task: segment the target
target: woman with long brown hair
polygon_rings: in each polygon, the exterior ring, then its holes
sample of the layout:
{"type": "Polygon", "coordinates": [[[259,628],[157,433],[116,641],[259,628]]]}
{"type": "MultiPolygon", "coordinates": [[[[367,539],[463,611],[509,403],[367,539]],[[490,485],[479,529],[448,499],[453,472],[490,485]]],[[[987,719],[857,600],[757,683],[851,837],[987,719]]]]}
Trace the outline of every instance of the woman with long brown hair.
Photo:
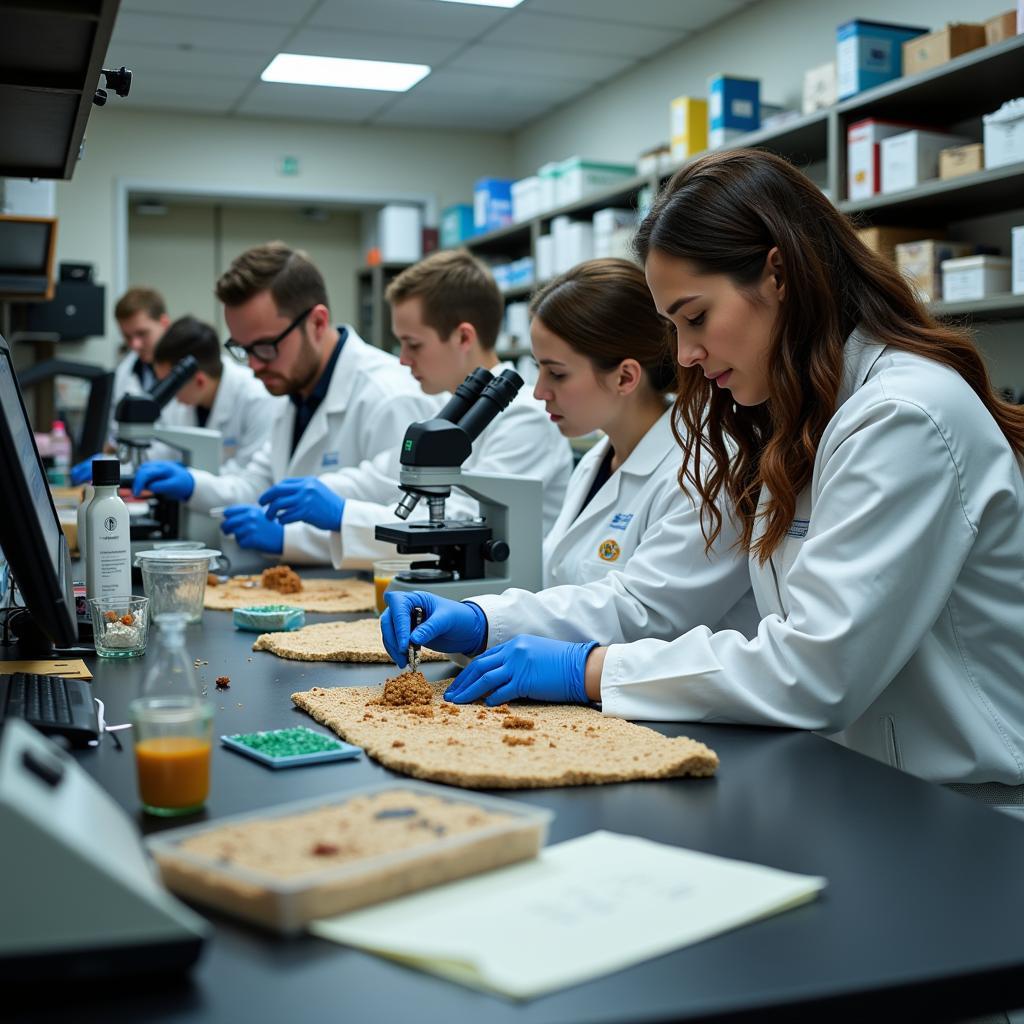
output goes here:
{"type": "MultiPolygon", "coordinates": [[[[699,626],[670,641],[618,642],[615,608],[590,628],[591,643],[561,643],[569,624],[551,618],[544,638],[520,637],[478,656],[448,691],[458,702],[526,696],[601,700],[605,713],[628,718],[723,721],[814,729],[867,754],[931,780],[957,784],[983,799],[1005,804],[1024,803],[1024,410],[1002,402],[992,389],[982,358],[965,333],[936,323],[894,268],[859,242],[851,226],[800,171],[768,153],[741,151],[710,154],[676,173],[637,232],[637,246],[657,308],[675,326],[680,373],[674,413],[682,455],[680,484],[702,502],[706,543],[715,543],[727,515],[736,522],[762,619],[755,637],[699,626]],[[561,694],[545,682],[553,672],[563,679],[561,694]]],[[[505,614],[500,597],[477,600],[492,630],[505,614]]]]}

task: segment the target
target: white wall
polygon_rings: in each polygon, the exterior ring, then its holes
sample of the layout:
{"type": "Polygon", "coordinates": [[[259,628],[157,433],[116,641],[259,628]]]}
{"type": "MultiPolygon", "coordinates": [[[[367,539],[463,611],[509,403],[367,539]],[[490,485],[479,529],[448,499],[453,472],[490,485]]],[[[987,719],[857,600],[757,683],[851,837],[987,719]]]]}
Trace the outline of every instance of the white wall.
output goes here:
{"type": "Polygon", "coordinates": [[[309,253],[324,276],[335,322],[352,322],[356,318],[355,273],[362,260],[360,213],[348,210],[328,209],[324,220],[312,220],[303,215],[302,206],[250,205],[226,205],[209,202],[166,202],[166,214],[157,216],[132,213],[129,220],[128,257],[129,281],[134,285],[151,285],[163,292],[172,319],[189,313],[214,325],[223,340],[225,331],[222,309],[213,292],[214,281],[240,251],[272,239],[280,239],[309,253]]]}
{"type": "Polygon", "coordinates": [[[679,95],[706,96],[708,77],[721,72],[760,79],[762,100],[799,109],[804,70],[835,58],[835,27],[854,17],[933,28],[950,21],[982,21],[1013,6],[1012,0],[889,0],[761,0],[532,124],[517,135],[513,152],[518,176],[531,173],[543,163],[573,155],[631,163],[640,152],[669,139],[669,104],[679,95]]]}
{"type": "MultiPolygon", "coordinates": [[[[296,198],[331,195],[431,195],[440,207],[469,198],[474,180],[484,174],[507,175],[512,171],[511,140],[506,136],[407,129],[387,129],[348,125],[118,111],[115,100],[91,113],[83,159],[78,163],[72,181],[57,185],[58,259],[92,261],[96,279],[108,285],[108,308],[115,302],[115,193],[117,178],[235,191],[241,189],[294,194],[296,198]],[[279,173],[282,156],[298,156],[301,173],[292,178],[279,173]]],[[[116,325],[111,317],[107,337],[64,347],[68,357],[110,363],[119,342],[116,325]]]]}

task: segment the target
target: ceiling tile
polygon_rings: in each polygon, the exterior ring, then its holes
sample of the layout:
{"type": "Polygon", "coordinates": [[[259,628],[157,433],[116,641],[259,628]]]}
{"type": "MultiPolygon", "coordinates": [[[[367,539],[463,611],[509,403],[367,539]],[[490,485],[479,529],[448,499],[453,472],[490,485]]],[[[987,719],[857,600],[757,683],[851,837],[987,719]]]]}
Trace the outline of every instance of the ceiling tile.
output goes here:
{"type": "Polygon", "coordinates": [[[303,20],[316,5],[317,0],[242,0],[163,0],[123,0],[120,6],[120,12],[132,12],[204,17],[212,15],[224,19],[238,19],[240,33],[251,22],[268,22],[273,24],[294,25],[303,20]]]}
{"type": "Polygon", "coordinates": [[[170,46],[162,47],[135,44],[113,43],[108,51],[106,66],[126,66],[134,72],[133,87],[150,74],[184,77],[189,76],[205,76],[238,80],[241,86],[257,78],[270,59],[260,54],[236,53],[224,53],[206,49],[182,49],[170,46]]]}
{"type": "Polygon", "coordinates": [[[544,99],[549,106],[567,99],[590,87],[591,83],[585,79],[558,79],[522,76],[518,75],[459,71],[442,68],[421,81],[407,95],[447,96],[467,94],[484,98],[494,104],[504,105],[509,102],[513,104],[522,100],[544,99]]]}
{"type": "Polygon", "coordinates": [[[513,13],[504,9],[474,6],[460,3],[440,3],[435,0],[336,0],[324,0],[309,21],[310,26],[379,33],[389,33],[399,26],[403,34],[457,40],[472,40],[513,13]]]}
{"type": "Polygon", "coordinates": [[[241,32],[237,20],[134,13],[123,10],[117,17],[111,45],[134,43],[167,46],[189,46],[231,52],[276,53],[291,31],[289,27],[257,23],[247,23],[241,32]]]}
{"type": "Polygon", "coordinates": [[[395,93],[381,91],[293,85],[259,82],[238,106],[238,112],[247,115],[345,121],[362,121],[368,119],[394,99],[395,93]]]}
{"type": "Polygon", "coordinates": [[[508,47],[485,44],[476,44],[469,47],[450,62],[448,67],[459,70],[537,75],[553,78],[565,78],[584,79],[590,82],[603,81],[619,73],[633,63],[629,58],[606,55],[568,54],[562,52],[542,50],[535,46],[508,47]]]}
{"type": "Polygon", "coordinates": [[[359,33],[307,28],[298,32],[287,43],[288,52],[322,56],[421,63],[433,66],[446,60],[464,46],[461,42],[436,38],[426,38],[409,35],[359,33]]]}
{"type": "Polygon", "coordinates": [[[549,13],[577,18],[600,19],[636,26],[657,26],[680,30],[693,30],[718,21],[733,11],[749,4],[753,0],[717,0],[713,4],[702,0],[628,0],[628,4],[622,0],[529,0],[529,13],[549,13]]]}
{"type": "Polygon", "coordinates": [[[227,113],[246,88],[246,82],[241,80],[210,78],[193,78],[164,74],[153,74],[134,79],[129,97],[117,100],[118,108],[128,111],[134,108],[156,108],[227,113]]]}
{"type": "Polygon", "coordinates": [[[482,39],[483,43],[501,45],[539,45],[549,50],[558,49],[570,53],[610,54],[638,58],[644,57],[679,41],[684,34],[674,29],[645,27],[592,19],[584,17],[574,18],[524,12],[496,27],[482,39]]]}

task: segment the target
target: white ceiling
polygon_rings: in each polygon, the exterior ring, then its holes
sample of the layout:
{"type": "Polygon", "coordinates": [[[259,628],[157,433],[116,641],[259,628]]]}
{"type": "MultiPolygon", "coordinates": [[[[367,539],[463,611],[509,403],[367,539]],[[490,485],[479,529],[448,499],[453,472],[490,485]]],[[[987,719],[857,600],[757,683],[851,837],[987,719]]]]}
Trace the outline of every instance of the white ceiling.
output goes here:
{"type": "Polygon", "coordinates": [[[513,11],[433,0],[122,0],[105,67],[128,66],[135,74],[129,98],[110,100],[121,109],[157,109],[230,115],[507,132],[516,129],[756,0],[526,0],[513,11]],[[261,83],[259,75],[278,51],[317,55],[427,63],[433,72],[406,93],[261,83]]]}

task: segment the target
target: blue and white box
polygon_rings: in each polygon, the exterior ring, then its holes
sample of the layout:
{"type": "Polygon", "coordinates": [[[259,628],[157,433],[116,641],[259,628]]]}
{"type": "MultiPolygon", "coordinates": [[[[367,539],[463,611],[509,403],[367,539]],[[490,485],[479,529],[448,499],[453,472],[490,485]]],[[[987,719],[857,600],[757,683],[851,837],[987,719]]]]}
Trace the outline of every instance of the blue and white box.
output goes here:
{"type": "Polygon", "coordinates": [[[488,178],[481,178],[474,185],[474,227],[477,232],[486,232],[500,228],[512,223],[512,207],[511,188],[513,183],[510,179],[488,178]]]}
{"type": "Polygon", "coordinates": [[[932,31],[926,28],[876,22],[855,19],[837,27],[837,79],[839,100],[902,76],[902,46],[905,41],[932,31]]]}
{"type": "Polygon", "coordinates": [[[718,74],[709,80],[709,100],[708,115],[709,121],[708,144],[711,149],[720,147],[740,136],[757,130],[760,126],[760,80],[744,79],[718,74]]]}
{"type": "Polygon", "coordinates": [[[442,211],[440,227],[440,248],[455,248],[474,235],[474,207],[469,204],[457,204],[447,207],[442,211]]]}

